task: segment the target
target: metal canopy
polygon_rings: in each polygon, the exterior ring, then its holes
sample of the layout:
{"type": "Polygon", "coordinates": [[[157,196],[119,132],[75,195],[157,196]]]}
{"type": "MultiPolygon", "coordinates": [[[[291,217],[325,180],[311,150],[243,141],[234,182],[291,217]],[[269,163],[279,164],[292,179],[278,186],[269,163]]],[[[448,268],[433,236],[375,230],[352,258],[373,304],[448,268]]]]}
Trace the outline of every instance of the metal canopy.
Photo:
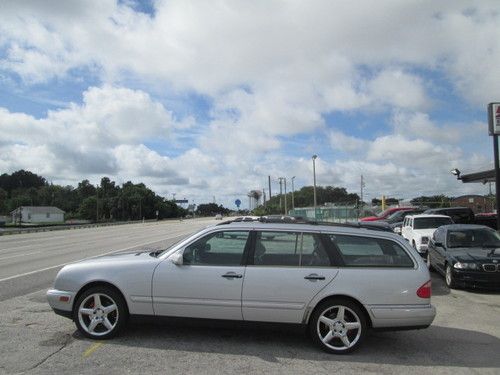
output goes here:
{"type": "Polygon", "coordinates": [[[495,171],[496,170],[492,169],[490,170],[484,171],[467,174],[464,174],[460,176],[460,180],[464,183],[480,183],[495,182],[495,171]]]}

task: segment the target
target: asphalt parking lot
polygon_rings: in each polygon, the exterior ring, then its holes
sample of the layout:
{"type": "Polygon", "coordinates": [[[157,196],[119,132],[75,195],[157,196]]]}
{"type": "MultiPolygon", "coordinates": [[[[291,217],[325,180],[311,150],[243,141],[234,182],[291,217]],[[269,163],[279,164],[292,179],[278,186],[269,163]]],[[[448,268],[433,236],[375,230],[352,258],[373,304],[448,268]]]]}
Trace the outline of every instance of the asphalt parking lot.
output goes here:
{"type": "Polygon", "coordinates": [[[431,328],[417,331],[373,332],[358,351],[349,355],[337,356],[324,353],[314,346],[300,327],[293,326],[228,323],[194,320],[131,321],[121,336],[109,341],[92,341],[80,335],[71,321],[54,314],[46,302],[45,293],[48,287],[0,301],[0,373],[52,374],[67,373],[162,373],[175,374],[179,373],[256,374],[268,373],[305,374],[355,373],[414,374],[418,373],[449,374],[475,373],[500,374],[500,293],[457,290],[448,290],[440,276],[433,274],[433,303],[437,308],[437,316],[431,328]]]}

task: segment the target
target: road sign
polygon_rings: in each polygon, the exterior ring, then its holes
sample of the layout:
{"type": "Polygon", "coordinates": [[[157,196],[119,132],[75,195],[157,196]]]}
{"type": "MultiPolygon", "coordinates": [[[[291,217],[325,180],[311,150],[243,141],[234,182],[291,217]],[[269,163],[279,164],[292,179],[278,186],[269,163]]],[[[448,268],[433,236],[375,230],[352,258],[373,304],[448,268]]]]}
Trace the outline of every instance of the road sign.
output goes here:
{"type": "Polygon", "coordinates": [[[489,135],[499,135],[500,133],[500,103],[489,103],[488,105],[488,109],[489,131],[489,135]]]}
{"type": "Polygon", "coordinates": [[[237,206],[238,210],[241,204],[241,200],[240,199],[236,199],[235,201],[235,205],[237,206]]]}

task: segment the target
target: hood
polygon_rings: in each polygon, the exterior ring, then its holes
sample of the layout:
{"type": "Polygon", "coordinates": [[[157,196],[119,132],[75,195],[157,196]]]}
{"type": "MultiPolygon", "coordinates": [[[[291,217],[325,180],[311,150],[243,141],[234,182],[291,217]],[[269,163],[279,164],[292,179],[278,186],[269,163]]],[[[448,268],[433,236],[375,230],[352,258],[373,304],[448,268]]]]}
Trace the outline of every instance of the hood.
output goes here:
{"type": "Polygon", "coordinates": [[[370,217],[361,218],[360,221],[376,221],[383,220],[383,218],[382,217],[372,216],[368,216],[370,217]]]}
{"type": "Polygon", "coordinates": [[[500,248],[487,248],[473,247],[475,248],[467,247],[462,248],[449,248],[448,251],[459,261],[468,262],[472,261],[479,262],[491,262],[496,263],[495,260],[500,264],[500,248]]]}
{"type": "Polygon", "coordinates": [[[75,263],[75,264],[79,264],[83,263],[87,264],[106,263],[128,262],[141,259],[142,261],[146,257],[153,259],[156,259],[148,255],[154,250],[148,250],[140,249],[140,250],[121,252],[114,253],[106,255],[98,256],[87,259],[84,259],[75,263]]]}

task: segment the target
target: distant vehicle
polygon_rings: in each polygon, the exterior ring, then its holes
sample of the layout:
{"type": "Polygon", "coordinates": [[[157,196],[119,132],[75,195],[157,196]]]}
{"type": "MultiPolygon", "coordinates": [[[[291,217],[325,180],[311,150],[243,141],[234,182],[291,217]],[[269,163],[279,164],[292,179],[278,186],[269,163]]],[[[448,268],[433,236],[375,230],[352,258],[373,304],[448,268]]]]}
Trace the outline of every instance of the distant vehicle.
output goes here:
{"type": "Polygon", "coordinates": [[[452,220],[449,216],[441,215],[432,215],[422,214],[420,215],[410,215],[405,218],[403,224],[401,231],[402,236],[415,248],[422,257],[425,257],[427,253],[427,248],[430,238],[439,226],[453,224],[452,220]]]}
{"type": "Polygon", "coordinates": [[[383,221],[388,223],[390,226],[392,231],[393,231],[398,234],[401,234],[401,230],[403,222],[405,217],[409,215],[415,215],[423,213],[426,209],[415,209],[411,210],[404,210],[395,212],[388,217],[387,219],[383,220],[383,221]]]}
{"type": "Polygon", "coordinates": [[[47,292],[49,304],[57,314],[73,319],[78,329],[84,336],[99,340],[113,337],[124,327],[129,315],[169,316],[200,319],[218,319],[301,324],[307,328],[315,344],[327,352],[338,354],[350,352],[358,348],[371,328],[393,330],[426,328],[432,323],[436,312],[431,303],[431,284],[429,272],[424,261],[402,238],[391,233],[339,225],[323,225],[316,223],[265,222],[260,220],[251,222],[239,221],[225,221],[198,232],[165,250],[122,253],[89,259],[64,266],[57,275],[52,289],[47,292]]]}
{"type": "Polygon", "coordinates": [[[455,224],[475,224],[475,217],[474,213],[471,208],[465,207],[450,207],[446,208],[435,208],[426,210],[424,213],[425,214],[445,215],[451,217],[455,224]]]}
{"type": "Polygon", "coordinates": [[[414,209],[407,210],[403,210],[397,211],[393,213],[385,219],[382,221],[384,221],[390,224],[394,224],[400,222],[402,223],[405,217],[409,215],[415,215],[423,213],[426,209],[420,209],[412,208],[414,209]]]}
{"type": "Polygon", "coordinates": [[[497,226],[497,214],[495,213],[477,213],[479,214],[475,214],[475,224],[487,226],[493,229],[498,229],[497,226]]]}
{"type": "Polygon", "coordinates": [[[485,226],[460,224],[442,226],[436,230],[429,243],[427,258],[427,264],[445,277],[445,283],[449,288],[466,287],[500,290],[500,235],[494,230],[485,226]]]}
{"type": "Polygon", "coordinates": [[[389,208],[384,211],[376,216],[372,216],[361,218],[360,221],[376,221],[383,220],[387,219],[390,215],[398,211],[412,210],[416,208],[412,207],[392,207],[394,208],[389,208]]]}
{"type": "Polygon", "coordinates": [[[222,220],[223,218],[222,214],[216,214],[215,216],[215,220],[222,220]]]}

